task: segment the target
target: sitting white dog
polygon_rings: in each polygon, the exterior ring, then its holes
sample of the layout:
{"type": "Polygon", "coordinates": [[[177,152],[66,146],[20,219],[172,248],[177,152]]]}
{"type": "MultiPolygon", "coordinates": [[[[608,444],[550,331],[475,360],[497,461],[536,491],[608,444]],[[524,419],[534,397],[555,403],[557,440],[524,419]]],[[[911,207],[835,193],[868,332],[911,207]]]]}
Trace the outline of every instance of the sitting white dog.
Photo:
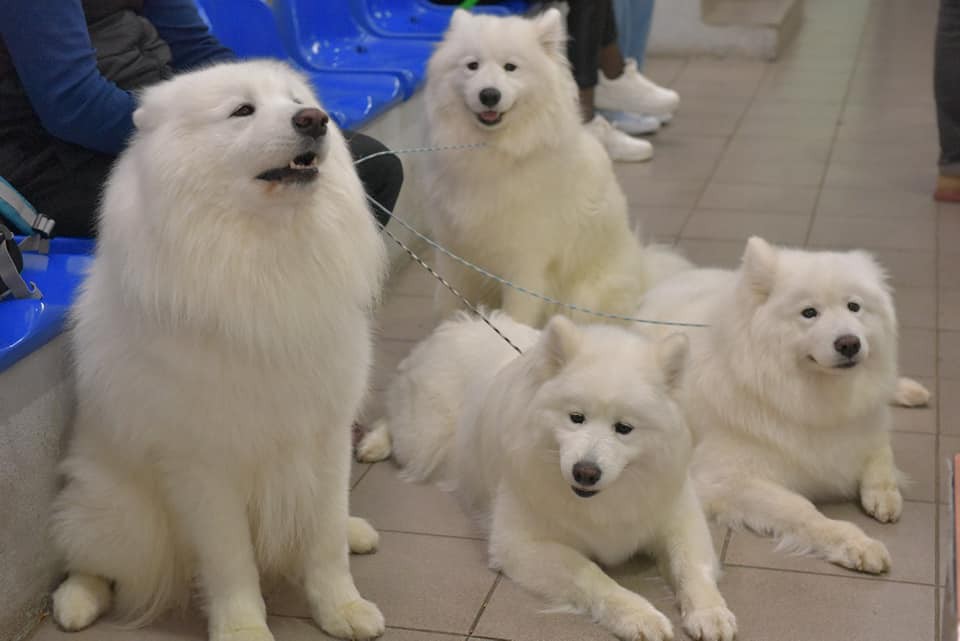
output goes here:
{"type": "Polygon", "coordinates": [[[817,252],[775,248],[761,239],[750,238],[738,272],[704,268],[677,275],[649,292],[637,314],[643,318],[706,324],[710,327],[686,330],[692,342],[692,364],[683,386],[682,404],[697,441],[692,472],[705,509],[725,525],[745,527],[780,538],[786,547],[814,554],[845,567],[871,573],[887,572],[891,562],[887,549],[851,523],[826,518],[811,501],[858,497],[865,511],[883,523],[900,517],[902,502],[890,439],[892,397],[904,404],[924,404],[930,395],[919,383],[897,377],[897,326],[891,292],[882,269],[866,252],[817,252]]]}
{"type": "MultiPolygon", "coordinates": [[[[606,150],[583,126],[577,100],[577,89],[567,61],[565,20],[557,9],[550,9],[534,19],[472,15],[462,9],[454,12],[449,30],[429,62],[425,99],[431,145],[485,145],[470,151],[441,151],[428,156],[429,224],[438,241],[453,252],[521,286],[565,302],[613,314],[630,315],[645,290],[662,277],[690,266],[684,259],[664,248],[643,247],[629,224],[627,203],[606,150]]],[[[473,303],[501,308],[517,321],[540,328],[559,308],[483,277],[442,254],[437,256],[437,270],[473,303]]],[[[437,303],[441,318],[459,307],[458,300],[438,286],[437,303]]],[[[597,323],[597,318],[581,317],[577,320],[597,323]]]]}
{"type": "Polygon", "coordinates": [[[306,592],[315,621],[332,636],[367,640],[385,631],[379,608],[360,597],[349,570],[348,547],[368,552],[377,545],[377,533],[360,519],[347,520],[351,422],[366,392],[371,354],[371,308],[381,286],[385,252],[344,139],[322,110],[305,80],[281,63],[263,61],[210,67],[146,89],[133,117],[138,132],[113,168],[104,197],[96,257],[75,309],[74,345],[79,407],[64,468],[66,484],[56,504],[52,531],[70,574],[53,595],[53,618],[67,631],[83,628],[112,606],[117,619],[143,624],[170,608],[186,604],[198,586],[208,613],[210,641],[272,641],[260,588],[260,574],[298,578],[306,592]]]}
{"type": "Polygon", "coordinates": [[[672,624],[645,599],[615,582],[596,564],[619,565],[639,552],[652,553],[677,591],[685,629],[697,640],[731,641],[737,625],[716,586],[718,567],[706,521],[687,473],[692,440],[675,400],[685,368],[687,341],[679,334],[656,342],[614,326],[576,326],[563,316],[554,317],[541,333],[495,312],[491,321],[525,351],[520,357],[481,321],[462,315],[441,325],[402,362],[388,390],[386,419],[379,429],[392,433],[396,457],[408,479],[453,485],[469,511],[489,530],[491,565],[559,607],[586,613],[623,640],[659,641],[672,638],[672,624]]]}

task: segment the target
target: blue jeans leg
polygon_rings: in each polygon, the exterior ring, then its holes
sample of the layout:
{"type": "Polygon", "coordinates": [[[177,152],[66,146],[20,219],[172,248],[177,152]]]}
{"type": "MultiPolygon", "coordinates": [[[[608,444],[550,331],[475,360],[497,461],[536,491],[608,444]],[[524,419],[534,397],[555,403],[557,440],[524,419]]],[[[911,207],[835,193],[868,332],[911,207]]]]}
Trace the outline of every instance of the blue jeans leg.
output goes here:
{"type": "Polygon", "coordinates": [[[625,58],[634,58],[637,62],[638,70],[643,68],[648,39],[652,22],[655,0],[614,0],[614,9],[619,32],[618,42],[625,58]]]}

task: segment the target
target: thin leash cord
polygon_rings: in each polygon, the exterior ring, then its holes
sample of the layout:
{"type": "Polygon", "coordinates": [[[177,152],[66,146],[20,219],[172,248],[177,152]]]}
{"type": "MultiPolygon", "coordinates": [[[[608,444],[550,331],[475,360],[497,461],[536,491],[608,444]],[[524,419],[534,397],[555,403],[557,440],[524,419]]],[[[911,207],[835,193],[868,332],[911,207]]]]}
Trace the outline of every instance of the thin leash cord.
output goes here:
{"type": "Polygon", "coordinates": [[[353,164],[358,165],[368,160],[378,157],[388,155],[396,155],[410,153],[421,153],[439,151],[475,149],[485,147],[486,143],[475,143],[473,144],[466,144],[441,146],[412,148],[393,150],[387,150],[373,153],[355,160],[353,164]]]}
{"type": "MultiPolygon", "coordinates": [[[[454,253],[420,232],[380,203],[368,195],[367,197],[378,209],[392,218],[411,233],[429,245],[470,269],[490,279],[545,302],[585,314],[603,318],[654,325],[681,327],[704,328],[710,325],[672,321],[662,321],[638,318],[593,310],[555,299],[540,293],[528,289],[490,272],[454,253]]],[[[486,146],[482,144],[454,145],[438,147],[422,147],[378,152],[358,159],[354,164],[359,164],[374,157],[405,153],[419,153],[444,150],[465,149],[473,149],[486,146]]],[[[398,240],[394,235],[386,232],[422,266],[472,309],[476,312],[476,307],[468,301],[434,270],[398,240]]],[[[493,326],[488,320],[484,318],[488,325],[493,326]]]]}
{"type": "MultiPolygon", "coordinates": [[[[515,344],[505,335],[474,305],[453,286],[440,275],[410,248],[385,227],[382,227],[383,231],[393,240],[416,262],[425,269],[432,275],[462,302],[520,355],[524,352],[515,344]]],[[[371,198],[371,202],[383,208],[378,202],[371,198]]]]}

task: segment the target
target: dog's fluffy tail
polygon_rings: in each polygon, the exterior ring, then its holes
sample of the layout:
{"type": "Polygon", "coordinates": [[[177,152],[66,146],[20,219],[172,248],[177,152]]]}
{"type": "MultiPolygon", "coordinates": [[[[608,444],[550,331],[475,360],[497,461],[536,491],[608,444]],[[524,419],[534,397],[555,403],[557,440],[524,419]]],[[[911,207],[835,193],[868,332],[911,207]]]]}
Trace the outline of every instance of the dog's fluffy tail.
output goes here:
{"type": "Polygon", "coordinates": [[[688,270],[693,269],[694,265],[681,254],[674,249],[665,245],[652,244],[644,246],[645,268],[647,280],[647,290],[676,274],[688,270]]]}
{"type": "MultiPolygon", "coordinates": [[[[99,576],[114,583],[113,612],[120,624],[138,628],[173,607],[186,607],[190,592],[190,577],[177,555],[170,520],[157,495],[125,474],[115,473],[107,462],[90,460],[85,457],[73,457],[66,460],[63,469],[69,481],[55,503],[51,534],[66,559],[68,571],[79,576],[99,576]]],[[[71,607],[67,602],[58,605],[71,607]]]]}

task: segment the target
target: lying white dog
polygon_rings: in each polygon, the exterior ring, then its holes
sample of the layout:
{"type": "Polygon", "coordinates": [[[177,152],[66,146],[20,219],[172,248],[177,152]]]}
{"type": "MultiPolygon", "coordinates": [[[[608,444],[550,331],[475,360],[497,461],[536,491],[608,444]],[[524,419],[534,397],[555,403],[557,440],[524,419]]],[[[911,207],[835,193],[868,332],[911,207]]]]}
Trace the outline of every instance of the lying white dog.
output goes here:
{"type": "Polygon", "coordinates": [[[521,585],[544,596],[554,605],[586,613],[622,639],[653,641],[672,638],[671,623],[646,600],[616,583],[595,564],[618,565],[641,551],[653,553],[677,591],[685,628],[695,639],[730,641],[737,625],[716,586],[717,562],[704,516],[687,473],[692,439],[674,399],[685,368],[687,341],[679,334],[654,342],[629,331],[610,326],[576,326],[563,316],[554,317],[541,333],[495,312],[491,321],[525,351],[520,357],[481,321],[462,315],[441,325],[404,360],[388,390],[386,420],[378,430],[392,434],[397,459],[408,479],[453,485],[467,507],[490,532],[490,562],[521,585]]]}
{"type": "Polygon", "coordinates": [[[817,252],[775,248],[757,237],[749,240],[738,272],[704,268],[679,274],[649,292],[637,314],[643,318],[707,324],[711,327],[686,330],[692,342],[692,363],[684,384],[682,404],[696,439],[693,473],[704,508],[724,525],[745,527],[780,538],[786,547],[812,553],[844,567],[874,573],[886,572],[891,561],[884,544],[867,537],[856,525],[824,517],[810,501],[858,497],[865,511],[883,523],[900,517],[902,502],[890,439],[891,417],[888,401],[895,397],[903,404],[923,404],[930,394],[916,382],[897,379],[897,327],[891,292],[882,269],[866,252],[817,252]]]}
{"type": "MultiPolygon", "coordinates": [[[[649,284],[690,264],[665,248],[643,248],[629,226],[626,200],[604,147],[582,126],[575,85],[566,56],[567,37],[561,12],[551,9],[534,19],[472,15],[460,9],[454,13],[449,30],[429,62],[425,99],[431,145],[484,144],[482,149],[437,152],[428,158],[427,180],[430,195],[429,224],[439,242],[453,252],[523,287],[580,306],[621,315],[632,313],[649,284]]],[[[472,272],[446,256],[438,255],[437,269],[472,302],[505,309],[514,319],[538,328],[560,309],[472,272]]],[[[457,308],[459,301],[438,286],[437,303],[441,318],[457,308]]],[[[580,317],[582,321],[596,322],[596,318],[580,317]]]]}
{"type": "Polygon", "coordinates": [[[331,635],[366,640],[385,631],[378,607],[360,597],[349,571],[348,540],[357,552],[375,548],[377,532],[347,514],[351,422],[366,392],[371,353],[371,307],[382,281],[384,250],[345,143],[304,80],[279,62],[252,62],[211,67],[147,89],[134,116],[137,134],[115,165],[105,192],[96,257],[74,312],[79,409],[63,471],[68,482],[56,503],[53,532],[70,574],[54,595],[54,618],[65,630],[88,626],[112,604],[117,618],[143,624],[168,608],[185,603],[198,582],[208,614],[211,641],[270,641],[258,572],[299,578],[305,588],[315,621],[331,635]]]}

